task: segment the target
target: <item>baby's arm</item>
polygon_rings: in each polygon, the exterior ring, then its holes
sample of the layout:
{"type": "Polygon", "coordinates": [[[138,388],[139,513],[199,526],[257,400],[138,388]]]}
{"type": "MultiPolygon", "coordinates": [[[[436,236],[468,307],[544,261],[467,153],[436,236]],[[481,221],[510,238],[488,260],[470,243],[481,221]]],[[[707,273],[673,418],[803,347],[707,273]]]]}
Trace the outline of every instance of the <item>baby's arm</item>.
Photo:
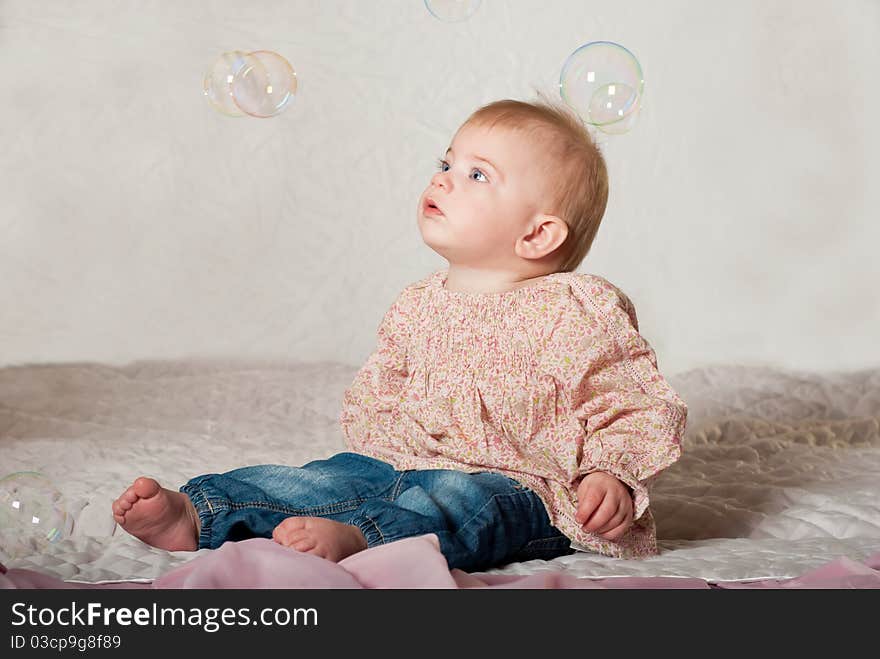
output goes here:
{"type": "Polygon", "coordinates": [[[572,412],[585,429],[576,473],[577,519],[588,530],[609,539],[612,534],[618,537],[648,509],[649,483],[681,455],[680,441],[686,421],[687,407],[658,371],[655,352],[639,333],[634,307],[628,297],[604,279],[590,275],[574,275],[572,279],[572,296],[576,303],[563,308],[550,336],[544,353],[552,356],[551,371],[568,393],[572,412]],[[632,506],[631,519],[626,509],[632,506]]]}
{"type": "Polygon", "coordinates": [[[633,501],[631,491],[619,480],[608,472],[596,471],[584,476],[577,490],[577,510],[575,518],[585,532],[593,533],[611,541],[617,541],[627,532],[633,521],[633,501]]]}

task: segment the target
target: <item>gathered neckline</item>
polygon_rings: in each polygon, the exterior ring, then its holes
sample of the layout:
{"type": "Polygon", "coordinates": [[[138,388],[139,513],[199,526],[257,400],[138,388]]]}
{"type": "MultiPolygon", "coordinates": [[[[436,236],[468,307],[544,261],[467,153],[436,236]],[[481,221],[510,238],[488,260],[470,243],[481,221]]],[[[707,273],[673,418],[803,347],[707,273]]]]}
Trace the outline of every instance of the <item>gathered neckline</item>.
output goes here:
{"type": "Polygon", "coordinates": [[[448,275],[448,270],[440,270],[435,273],[433,277],[433,287],[443,291],[444,294],[454,298],[468,300],[495,300],[529,294],[529,293],[547,288],[548,284],[553,284],[560,273],[551,273],[542,277],[536,282],[527,286],[523,286],[505,291],[495,292],[474,292],[454,291],[449,289],[445,286],[448,275]]]}

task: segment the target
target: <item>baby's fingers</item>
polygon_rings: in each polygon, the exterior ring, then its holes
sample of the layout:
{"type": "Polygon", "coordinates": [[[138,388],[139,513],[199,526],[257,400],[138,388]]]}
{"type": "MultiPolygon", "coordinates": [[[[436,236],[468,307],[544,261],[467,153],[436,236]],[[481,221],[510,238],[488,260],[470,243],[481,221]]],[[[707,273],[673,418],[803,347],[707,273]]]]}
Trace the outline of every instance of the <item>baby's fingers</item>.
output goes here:
{"type": "Polygon", "coordinates": [[[632,519],[633,515],[632,506],[624,502],[622,508],[604,528],[597,531],[597,534],[606,539],[616,541],[620,539],[629,529],[632,524],[632,519]]]}
{"type": "Polygon", "coordinates": [[[605,491],[600,488],[591,488],[580,494],[582,495],[578,503],[575,519],[579,524],[584,525],[601,505],[605,496],[605,491]]]}
{"type": "Polygon", "coordinates": [[[585,532],[596,533],[599,529],[603,529],[612,520],[616,513],[618,508],[618,503],[613,496],[606,495],[601,504],[593,513],[582,527],[585,532]]]}
{"type": "Polygon", "coordinates": [[[627,512],[627,507],[624,502],[620,502],[617,509],[604,525],[594,531],[598,535],[603,535],[617,528],[626,520],[627,512]]]}

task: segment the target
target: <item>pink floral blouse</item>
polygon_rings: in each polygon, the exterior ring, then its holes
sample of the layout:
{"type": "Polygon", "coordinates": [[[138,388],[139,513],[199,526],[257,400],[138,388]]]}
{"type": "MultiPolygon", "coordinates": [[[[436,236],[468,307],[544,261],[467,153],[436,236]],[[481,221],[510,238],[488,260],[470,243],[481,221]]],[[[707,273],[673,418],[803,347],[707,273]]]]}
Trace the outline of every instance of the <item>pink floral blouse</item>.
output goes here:
{"type": "Polygon", "coordinates": [[[651,479],[679,458],[688,408],[658,372],[654,351],[639,333],[634,307],[625,294],[600,276],[559,272],[540,278],[534,285],[500,293],[462,293],[445,289],[447,270],[441,270],[404,289],[386,314],[378,330],[378,345],[345,393],[340,421],[349,449],[390,463],[399,470],[438,468],[502,473],[531,488],[542,500],[554,525],[572,540],[572,547],[618,557],[641,557],[657,553],[656,530],[648,505],[651,479]],[[585,473],[607,471],[632,489],[635,523],[617,543],[583,531],[575,520],[577,487],[585,473]]]}

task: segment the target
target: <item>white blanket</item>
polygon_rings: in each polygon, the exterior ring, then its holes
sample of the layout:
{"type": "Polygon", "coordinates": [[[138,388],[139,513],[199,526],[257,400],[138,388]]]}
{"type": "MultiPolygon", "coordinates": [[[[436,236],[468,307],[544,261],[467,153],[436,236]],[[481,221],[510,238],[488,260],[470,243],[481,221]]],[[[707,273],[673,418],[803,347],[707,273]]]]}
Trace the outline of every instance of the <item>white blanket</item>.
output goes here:
{"type": "MultiPolygon", "coordinates": [[[[72,534],[36,555],[0,559],[9,567],[29,568],[73,581],[150,580],[200,553],[170,552],[149,547],[114,526],[109,504],[136,477],[145,473],[174,489],[194,475],[262,463],[301,464],[345,449],[337,423],[342,395],[357,367],[335,363],[137,362],[124,367],[87,364],[7,367],[0,370],[0,476],[25,469],[44,473],[64,495],[74,522],[72,534]]],[[[580,577],[635,576],[687,576],[717,581],[797,576],[843,555],[859,561],[880,550],[880,370],[835,374],[806,374],[763,368],[728,366],[699,369],[668,378],[690,407],[683,458],[658,479],[651,497],[659,532],[661,555],[646,560],[620,560],[587,553],[505,566],[491,572],[521,574],[553,569],[580,577]]]]}

